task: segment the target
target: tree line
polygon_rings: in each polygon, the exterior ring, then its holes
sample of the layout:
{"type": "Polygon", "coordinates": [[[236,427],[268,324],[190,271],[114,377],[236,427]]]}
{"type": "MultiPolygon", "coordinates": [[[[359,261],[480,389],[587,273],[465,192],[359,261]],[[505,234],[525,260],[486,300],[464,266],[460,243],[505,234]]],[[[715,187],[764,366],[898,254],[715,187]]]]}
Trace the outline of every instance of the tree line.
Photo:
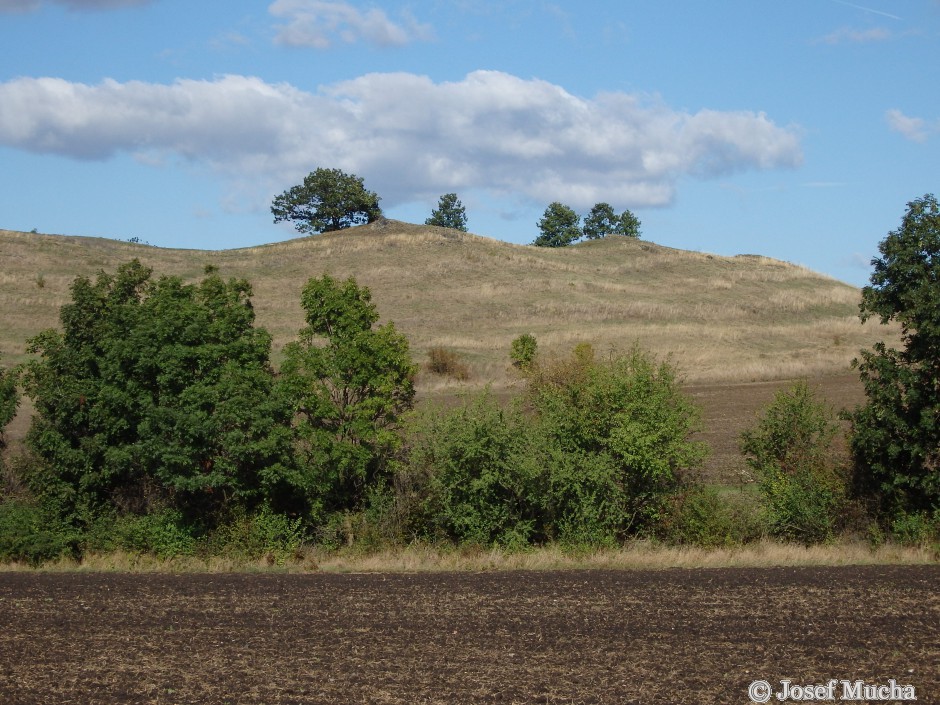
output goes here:
{"type": "MultiPolygon", "coordinates": [[[[379,195],[365,188],[363,178],[335,169],[319,168],[304,178],[303,183],[290,188],[274,198],[271,208],[275,223],[286,221],[292,222],[299,233],[310,234],[335,231],[354,226],[373,222],[382,216],[379,195]]],[[[629,209],[617,214],[609,203],[596,203],[585,217],[582,225],[580,216],[571,208],[559,202],[552,202],[537,223],[540,233],[532,244],[544,247],[561,247],[569,245],[582,238],[595,239],[616,235],[638,238],[641,233],[641,222],[629,209]]],[[[468,228],[466,209],[455,192],[442,195],[425,224],[454,229],[465,232],[468,228]]]]}
{"type": "Polygon", "coordinates": [[[283,559],[305,541],[327,546],[423,541],[516,547],[553,541],[571,545],[613,545],[637,536],[704,545],[739,544],[765,535],[806,543],[828,541],[847,529],[909,540],[936,539],[940,523],[940,264],[940,207],[930,194],[909,204],[900,228],[886,236],[862,299],[861,314],[901,323],[903,348],[878,344],[856,361],[868,402],[849,413],[851,464],[843,464],[832,447],[839,430],[835,414],[803,382],[779,393],[758,422],[741,437],[741,448],[761,495],[756,507],[745,495],[730,497],[695,480],[707,448],[695,439],[700,413],[682,391],[676,369],[637,348],[601,358],[584,342],[560,358],[541,354],[533,335],[519,335],[507,353],[524,383],[513,402],[500,405],[487,390],[451,408],[414,409],[416,366],[407,340],[390,322],[380,325],[371,292],[351,279],[311,278],[299,294],[306,324],[285,348],[279,370],[271,364],[271,335],[255,325],[251,284],[208,267],[199,283],[155,274],[136,259],[94,278],[77,277],[55,328],[27,341],[32,359],[11,371],[0,368],[0,432],[14,418],[21,389],[36,407],[23,452],[4,469],[0,516],[0,559],[42,560],[62,554],[121,548],[167,555],[205,551],[269,552],[283,559]]]}

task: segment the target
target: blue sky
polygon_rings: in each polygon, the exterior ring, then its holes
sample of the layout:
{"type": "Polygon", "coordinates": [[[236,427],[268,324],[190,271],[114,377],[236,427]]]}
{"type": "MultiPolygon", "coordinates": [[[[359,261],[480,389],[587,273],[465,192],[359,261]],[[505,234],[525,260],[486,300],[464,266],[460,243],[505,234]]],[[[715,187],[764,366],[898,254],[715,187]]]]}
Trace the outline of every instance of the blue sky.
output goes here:
{"type": "Polygon", "coordinates": [[[908,200],[937,191],[940,153],[940,2],[936,0],[642,0],[613,2],[422,0],[391,2],[304,0],[197,2],[178,0],[0,0],[0,228],[142,240],[164,247],[229,248],[296,237],[289,225],[272,223],[270,200],[317,167],[337,167],[358,175],[381,196],[386,216],[422,223],[443,193],[456,191],[467,208],[471,232],[525,244],[538,234],[536,223],[549,202],[559,200],[584,213],[601,200],[637,213],[645,238],[664,245],[723,254],[762,254],[801,264],[857,285],[866,283],[878,242],[899,224],[908,200]]]}

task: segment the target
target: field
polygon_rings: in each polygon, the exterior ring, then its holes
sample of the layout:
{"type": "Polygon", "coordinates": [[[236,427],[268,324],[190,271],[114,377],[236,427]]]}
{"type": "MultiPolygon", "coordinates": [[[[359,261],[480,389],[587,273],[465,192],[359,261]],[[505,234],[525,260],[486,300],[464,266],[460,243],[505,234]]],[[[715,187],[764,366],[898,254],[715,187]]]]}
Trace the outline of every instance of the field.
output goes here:
{"type": "Polygon", "coordinates": [[[753,680],[821,684],[832,678],[886,685],[890,679],[914,686],[919,703],[940,703],[940,565],[807,568],[390,574],[292,574],[138,575],[97,573],[0,573],[0,702],[11,705],[42,703],[198,703],[202,705],[272,703],[547,703],[748,703],[747,687],[753,680]]]}

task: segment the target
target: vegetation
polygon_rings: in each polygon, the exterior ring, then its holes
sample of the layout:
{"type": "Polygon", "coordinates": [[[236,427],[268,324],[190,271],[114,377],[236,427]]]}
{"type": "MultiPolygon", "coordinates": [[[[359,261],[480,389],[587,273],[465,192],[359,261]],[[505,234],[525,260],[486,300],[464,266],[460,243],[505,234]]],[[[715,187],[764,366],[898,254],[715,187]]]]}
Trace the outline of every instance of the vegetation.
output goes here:
{"type": "Polygon", "coordinates": [[[537,341],[535,337],[527,332],[512,340],[510,351],[510,358],[514,366],[523,371],[527,371],[531,369],[535,363],[537,352],[537,341]]]}
{"type": "Polygon", "coordinates": [[[151,281],[151,271],[135,260],[120,267],[115,275],[100,273],[94,282],[81,276],[72,285],[72,303],[62,306],[62,331],[48,330],[31,340],[30,349],[39,356],[25,367],[24,385],[37,410],[26,443],[40,461],[25,481],[48,510],[76,526],[89,526],[106,512],[146,514],[177,508],[189,517],[216,517],[234,505],[250,507],[277,500],[291,480],[290,438],[285,427],[286,412],[273,395],[273,373],[268,363],[271,336],[254,326],[250,284],[241,280],[224,281],[211,270],[199,285],[186,285],[173,276],[151,281]]]}
{"type": "Polygon", "coordinates": [[[470,377],[470,367],[464,362],[459,354],[449,349],[442,346],[434,346],[428,350],[428,360],[426,366],[428,370],[434,374],[449,377],[461,381],[467,381],[470,377]]]}
{"type": "Polygon", "coordinates": [[[550,247],[554,248],[567,246],[579,239],[582,234],[580,228],[580,218],[574,210],[559,202],[553,202],[546,209],[538,224],[540,234],[532,244],[541,247],[550,247]]]}
{"type": "MultiPolygon", "coordinates": [[[[940,208],[931,195],[912,203],[900,229],[886,239],[862,299],[862,316],[898,324],[902,349],[879,343],[858,362],[869,403],[851,414],[855,492],[876,499],[882,523],[869,526],[864,505],[853,500],[835,415],[803,381],[779,393],[739,443],[756,483],[743,491],[703,484],[697,475],[706,454],[697,407],[682,393],[675,366],[640,348],[598,356],[590,343],[580,343],[565,357],[539,348],[530,332],[511,339],[510,359],[525,375],[508,375],[523,391],[506,403],[507,389],[472,394],[454,408],[430,403],[414,413],[415,375],[408,338],[391,323],[382,324],[370,288],[326,274],[306,281],[298,301],[307,325],[282,351],[278,371],[271,365],[272,335],[256,325],[251,285],[244,279],[223,280],[211,265],[201,277],[154,276],[138,259],[73,281],[57,328],[44,331],[28,340],[32,358],[11,374],[0,368],[0,433],[16,412],[18,383],[36,408],[25,446],[5,473],[0,506],[0,559],[38,563],[58,556],[120,550],[160,557],[214,555],[281,563],[298,557],[305,543],[399,546],[416,540],[438,545],[612,547],[640,537],[677,544],[716,547],[737,546],[767,537],[808,546],[833,540],[848,528],[867,528],[873,542],[889,537],[916,546],[936,540],[940,525],[937,426],[940,329],[935,263],[940,247],[940,208]]],[[[467,368],[458,351],[440,344],[427,347],[429,372],[464,380],[467,368]]],[[[585,289],[595,304],[604,287],[553,277],[561,302],[585,289]]],[[[322,239],[352,251],[402,244],[379,234],[366,243],[347,237],[322,239]]],[[[570,274],[553,253],[524,251],[525,265],[570,274]]],[[[616,215],[600,203],[588,218],[592,233],[609,230],[616,215]]],[[[436,233],[432,242],[462,245],[474,236],[436,233]]],[[[662,253],[646,243],[623,245],[641,257],[662,253]]],[[[468,266],[490,267],[462,248],[468,266]]],[[[605,241],[580,250],[586,257],[609,246],[605,241]]],[[[55,272],[44,289],[59,286],[55,272]]]]}
{"type": "Polygon", "coordinates": [[[584,218],[583,235],[587,240],[598,239],[612,234],[636,238],[640,237],[640,230],[641,222],[631,211],[626,210],[618,217],[609,203],[598,203],[593,206],[589,214],[584,218]]]}
{"type": "Polygon", "coordinates": [[[863,288],[861,318],[878,317],[882,322],[895,321],[901,325],[902,349],[895,349],[880,341],[870,350],[865,350],[857,363],[868,401],[852,415],[857,488],[863,495],[876,498],[888,517],[910,513],[931,516],[940,525],[940,344],[940,206],[934,196],[926,195],[909,203],[900,228],[890,233],[879,246],[881,256],[874,260],[870,286],[863,288]]]}
{"type": "Polygon", "coordinates": [[[832,443],[839,429],[834,412],[817,399],[804,380],[778,393],[756,426],[742,434],[741,448],[757,480],[757,485],[765,504],[768,532],[773,536],[809,545],[830,540],[835,537],[845,506],[846,492],[845,471],[833,462],[832,443]]]}
{"type": "Polygon", "coordinates": [[[301,296],[307,323],[298,340],[285,347],[279,387],[296,419],[294,428],[298,441],[299,462],[303,468],[301,483],[311,504],[306,508],[316,520],[334,512],[361,508],[368,488],[386,478],[388,461],[398,444],[396,429],[401,414],[411,407],[414,395],[413,377],[416,371],[410,357],[408,342],[391,323],[373,328],[379,317],[367,287],[359,287],[351,277],[342,283],[327,275],[309,280],[301,296]]]}
{"type": "Polygon", "coordinates": [[[271,209],[275,222],[292,221],[299,232],[309,234],[340,230],[356,225],[373,222],[382,215],[379,205],[380,198],[373,192],[366,189],[362,178],[336,169],[319,168],[306,176],[302,184],[293,187],[274,198],[271,209]]]}
{"type": "Polygon", "coordinates": [[[429,225],[449,228],[465,232],[467,231],[467,219],[465,207],[458,198],[456,193],[449,193],[441,196],[439,200],[438,207],[432,211],[431,217],[426,220],[424,224],[429,225]]]}

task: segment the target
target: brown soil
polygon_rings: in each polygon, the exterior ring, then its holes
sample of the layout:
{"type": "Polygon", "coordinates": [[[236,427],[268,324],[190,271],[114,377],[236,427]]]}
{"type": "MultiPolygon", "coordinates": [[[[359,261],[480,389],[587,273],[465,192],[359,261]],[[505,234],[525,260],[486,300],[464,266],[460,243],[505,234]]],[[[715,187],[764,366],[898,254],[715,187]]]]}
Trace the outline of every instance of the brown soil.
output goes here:
{"type": "Polygon", "coordinates": [[[62,703],[234,703],[748,703],[747,686],[754,680],[826,683],[830,678],[914,685],[920,703],[940,703],[940,565],[917,567],[806,568],[631,571],[309,575],[168,575],[0,573],[0,702],[9,704],[62,703]]]}

